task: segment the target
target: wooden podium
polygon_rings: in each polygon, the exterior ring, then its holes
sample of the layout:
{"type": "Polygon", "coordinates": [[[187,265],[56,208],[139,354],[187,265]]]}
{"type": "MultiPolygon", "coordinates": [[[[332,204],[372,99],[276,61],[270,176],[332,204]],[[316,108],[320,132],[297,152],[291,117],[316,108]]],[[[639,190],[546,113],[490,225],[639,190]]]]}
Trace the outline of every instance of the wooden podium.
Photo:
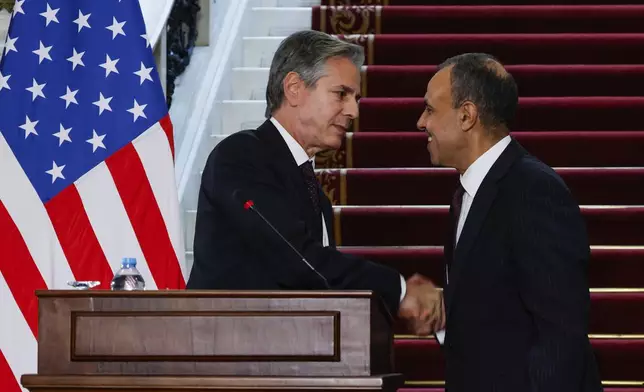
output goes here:
{"type": "Polygon", "coordinates": [[[393,338],[391,317],[372,292],[326,291],[319,292],[215,291],[148,291],[134,292],[90,291],[39,291],[38,375],[22,375],[21,384],[32,392],[91,392],[214,391],[218,390],[237,391],[292,390],[393,391],[403,385],[402,375],[393,373],[393,338]]]}

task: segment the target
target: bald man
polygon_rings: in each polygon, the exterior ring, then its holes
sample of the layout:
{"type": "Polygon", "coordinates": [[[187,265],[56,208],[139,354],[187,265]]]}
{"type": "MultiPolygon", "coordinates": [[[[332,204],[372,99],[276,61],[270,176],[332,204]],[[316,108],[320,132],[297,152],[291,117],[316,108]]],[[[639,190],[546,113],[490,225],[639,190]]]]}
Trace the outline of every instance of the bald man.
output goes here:
{"type": "MultiPolygon", "coordinates": [[[[424,98],[426,106],[416,125],[428,135],[428,149],[433,165],[455,168],[459,174],[459,181],[450,210],[451,223],[445,248],[446,285],[444,292],[446,327],[436,335],[443,341],[446,363],[446,392],[494,391],[499,392],[600,392],[602,388],[588,336],[590,297],[587,276],[589,245],[585,225],[578,206],[562,179],[552,169],[524,150],[510,134],[509,128],[518,104],[517,87],[512,77],[495,58],[485,54],[464,54],[445,61],[430,81],[424,98]]],[[[418,332],[433,332],[420,327],[418,332]]]]}

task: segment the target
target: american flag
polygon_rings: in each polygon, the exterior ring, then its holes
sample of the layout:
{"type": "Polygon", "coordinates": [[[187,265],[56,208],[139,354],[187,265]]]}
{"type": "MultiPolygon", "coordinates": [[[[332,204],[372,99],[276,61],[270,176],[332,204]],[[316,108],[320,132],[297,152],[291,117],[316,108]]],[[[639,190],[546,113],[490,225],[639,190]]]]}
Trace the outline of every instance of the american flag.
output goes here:
{"type": "Polygon", "coordinates": [[[19,379],[23,373],[37,373],[37,301],[33,292],[38,289],[65,289],[70,280],[98,280],[106,290],[123,257],[135,257],[148,289],[184,289],[183,248],[177,192],[174,177],[172,126],[138,0],[18,0],[15,4],[0,66],[0,313],[0,392],[20,392],[19,379]]]}

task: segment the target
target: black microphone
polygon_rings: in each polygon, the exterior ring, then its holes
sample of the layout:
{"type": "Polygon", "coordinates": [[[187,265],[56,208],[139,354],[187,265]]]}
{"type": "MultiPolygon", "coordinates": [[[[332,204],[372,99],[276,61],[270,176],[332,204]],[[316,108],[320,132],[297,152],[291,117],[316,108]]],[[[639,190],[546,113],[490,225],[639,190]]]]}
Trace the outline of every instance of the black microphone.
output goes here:
{"type": "Polygon", "coordinates": [[[253,211],[284,241],[298,256],[307,266],[321,278],[324,284],[327,289],[331,289],[326,278],[312,266],[300,252],[270,223],[256,207],[253,200],[243,197],[241,189],[237,189],[232,194],[233,198],[241,204],[243,204],[244,209],[253,211]]]}

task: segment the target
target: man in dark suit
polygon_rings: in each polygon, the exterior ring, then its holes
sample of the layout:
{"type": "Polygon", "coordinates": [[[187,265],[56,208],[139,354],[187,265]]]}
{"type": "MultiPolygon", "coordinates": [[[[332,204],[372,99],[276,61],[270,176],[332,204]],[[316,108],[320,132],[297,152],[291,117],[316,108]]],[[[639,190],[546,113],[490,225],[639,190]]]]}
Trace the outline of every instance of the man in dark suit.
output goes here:
{"type": "MultiPolygon", "coordinates": [[[[518,104],[517,88],[513,79],[493,57],[483,54],[464,54],[447,60],[429,82],[424,99],[426,106],[416,126],[428,134],[428,149],[433,164],[457,169],[460,175],[450,212],[452,224],[445,247],[447,284],[445,288],[446,328],[435,335],[443,342],[446,361],[446,386],[448,392],[494,391],[499,392],[581,392],[602,390],[593,352],[588,338],[590,297],[587,276],[589,245],[584,222],[578,205],[556,172],[523,149],[509,134],[509,125],[518,104]]],[[[417,332],[433,332],[432,328],[423,328],[417,332]]]]}
{"type": "Polygon", "coordinates": [[[442,324],[442,292],[429,283],[407,283],[396,270],[337,251],[334,241],[332,205],[315,178],[313,165],[316,152],[339,148],[352,120],[357,117],[360,83],[360,68],[365,59],[362,47],[345,42],[321,32],[305,31],[293,34],[283,41],[274,56],[267,86],[267,120],[257,129],[238,132],[223,140],[210,154],[204,169],[199,194],[194,251],[194,263],[187,285],[189,289],[299,290],[333,288],[338,289],[372,290],[380,295],[391,314],[414,320],[423,308],[432,315],[432,323],[442,324]],[[254,206],[297,251],[293,249],[254,212],[244,208],[244,202],[250,199],[254,202],[254,206]]]}

